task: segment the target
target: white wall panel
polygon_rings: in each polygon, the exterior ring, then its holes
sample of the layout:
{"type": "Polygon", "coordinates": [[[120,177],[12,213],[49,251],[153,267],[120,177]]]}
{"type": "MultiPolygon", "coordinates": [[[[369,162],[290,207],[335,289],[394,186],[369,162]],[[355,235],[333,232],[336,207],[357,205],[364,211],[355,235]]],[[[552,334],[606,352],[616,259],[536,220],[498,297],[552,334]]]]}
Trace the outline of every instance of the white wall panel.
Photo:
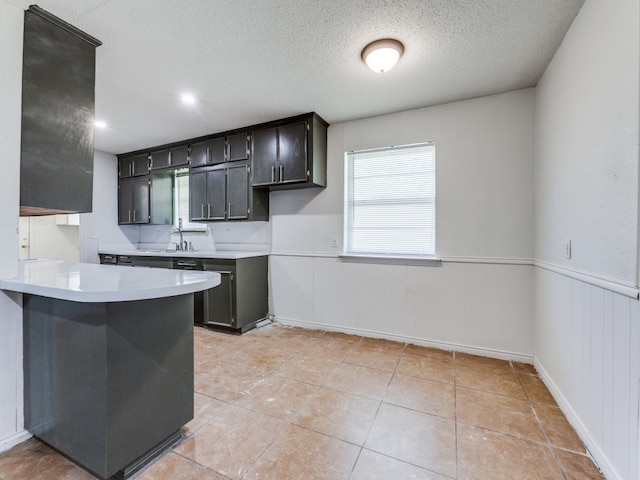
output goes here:
{"type": "Polygon", "coordinates": [[[348,262],[335,257],[280,255],[271,255],[271,287],[272,311],[280,321],[384,337],[507,358],[530,360],[533,348],[532,309],[532,267],[524,265],[508,265],[445,263],[440,267],[410,266],[348,262]]]}
{"type": "Polygon", "coordinates": [[[638,478],[638,391],[640,352],[640,304],[638,300],[594,286],[568,276],[538,268],[535,275],[536,285],[536,362],[566,415],[576,428],[605,473],[612,479],[634,480],[638,478]]]}
{"type": "MultiPolygon", "coordinates": [[[[18,224],[21,106],[22,70],[23,11],[3,0],[0,0],[0,97],[0,162],[2,169],[0,182],[0,277],[7,278],[16,276],[18,267],[18,224]]],[[[0,451],[9,448],[28,436],[23,427],[22,344],[22,310],[18,297],[0,292],[0,451]]]]}
{"type": "Polygon", "coordinates": [[[536,239],[536,259],[617,280],[635,283],[638,253],[638,158],[640,42],[639,33],[640,3],[636,0],[586,0],[537,87],[536,104],[536,181],[535,185],[536,239]],[[572,238],[572,259],[564,258],[564,244],[567,238],[572,238]]]}

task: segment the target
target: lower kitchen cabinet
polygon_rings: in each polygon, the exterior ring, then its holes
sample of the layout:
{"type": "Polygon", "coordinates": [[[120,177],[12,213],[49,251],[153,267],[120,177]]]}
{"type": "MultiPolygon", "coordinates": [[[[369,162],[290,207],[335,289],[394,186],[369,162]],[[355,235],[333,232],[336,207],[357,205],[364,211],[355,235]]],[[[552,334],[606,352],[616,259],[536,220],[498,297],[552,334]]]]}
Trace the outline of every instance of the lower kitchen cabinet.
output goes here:
{"type": "Polygon", "coordinates": [[[218,287],[202,292],[201,312],[198,312],[198,302],[196,298],[196,322],[206,326],[223,327],[242,332],[249,330],[258,322],[268,317],[268,256],[264,256],[234,259],[204,259],[203,266],[205,271],[214,271],[221,274],[221,283],[218,287]]]}
{"type": "Polygon", "coordinates": [[[220,273],[221,283],[215,288],[194,294],[194,324],[232,332],[242,333],[251,329],[259,322],[268,316],[268,255],[234,259],[180,257],[121,255],[105,253],[100,253],[100,263],[125,266],[165,268],[177,268],[189,270],[203,270],[220,273]],[[176,265],[185,260],[194,265],[191,269],[176,265]]]}

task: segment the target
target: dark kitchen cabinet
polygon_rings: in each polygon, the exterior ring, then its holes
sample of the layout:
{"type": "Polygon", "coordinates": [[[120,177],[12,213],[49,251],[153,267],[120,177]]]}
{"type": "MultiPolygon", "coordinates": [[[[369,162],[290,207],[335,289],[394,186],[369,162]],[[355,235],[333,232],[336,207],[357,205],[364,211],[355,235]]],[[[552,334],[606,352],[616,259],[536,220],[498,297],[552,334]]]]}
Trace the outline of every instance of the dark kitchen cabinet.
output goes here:
{"type": "Polygon", "coordinates": [[[139,176],[149,175],[149,156],[146,154],[140,154],[122,157],[118,159],[118,170],[119,178],[127,178],[139,176]]]}
{"type": "Polygon", "coordinates": [[[225,162],[225,156],[226,148],[225,137],[217,137],[211,139],[191,144],[191,152],[190,156],[191,160],[190,165],[193,167],[213,165],[219,164],[225,162]]]}
{"type": "Polygon", "coordinates": [[[250,169],[247,161],[240,163],[235,163],[200,169],[192,169],[190,173],[190,217],[192,221],[241,220],[268,220],[268,193],[252,190],[250,182],[250,169]]]}
{"type": "Polygon", "coordinates": [[[22,58],[22,104],[20,166],[20,215],[44,215],[59,213],[92,212],[93,191],[95,68],[96,48],[102,42],[33,4],[24,14],[22,58]]]}
{"type": "Polygon", "coordinates": [[[139,177],[128,180],[121,181],[118,186],[118,224],[146,224],[150,223],[150,208],[149,201],[150,181],[149,177],[139,177]]]}
{"type": "Polygon", "coordinates": [[[252,183],[253,187],[268,187],[272,189],[300,188],[305,187],[326,186],[326,157],[327,123],[314,113],[303,116],[295,117],[277,122],[272,126],[254,130],[251,134],[251,159],[253,171],[252,183]]]}
{"type": "Polygon", "coordinates": [[[249,158],[249,137],[247,132],[226,136],[227,161],[231,162],[235,161],[246,160],[249,158]]]}
{"type": "Polygon", "coordinates": [[[268,314],[268,256],[233,259],[203,259],[203,266],[205,271],[214,271],[220,273],[222,282],[219,286],[202,293],[202,311],[200,316],[196,308],[196,316],[197,322],[207,326],[225,327],[243,332],[251,328],[258,322],[266,318],[268,314]]]}
{"type": "Polygon", "coordinates": [[[189,148],[187,144],[157,151],[150,153],[150,169],[154,170],[172,167],[187,165],[189,161],[189,148]]]}

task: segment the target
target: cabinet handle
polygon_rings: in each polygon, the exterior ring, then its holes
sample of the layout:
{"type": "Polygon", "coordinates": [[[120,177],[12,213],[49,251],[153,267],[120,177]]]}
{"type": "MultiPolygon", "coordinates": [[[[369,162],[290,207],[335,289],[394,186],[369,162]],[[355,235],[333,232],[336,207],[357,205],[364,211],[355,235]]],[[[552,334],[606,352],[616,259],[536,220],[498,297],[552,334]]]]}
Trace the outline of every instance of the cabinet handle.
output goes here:
{"type": "Polygon", "coordinates": [[[201,217],[199,218],[204,218],[204,204],[201,204],[201,217]]]}
{"type": "Polygon", "coordinates": [[[131,212],[131,210],[128,210],[128,223],[132,223],[131,212]]]}
{"type": "Polygon", "coordinates": [[[133,163],[130,163],[129,166],[129,176],[133,176],[133,163]]]}
{"type": "Polygon", "coordinates": [[[168,153],[168,165],[171,166],[172,164],[172,153],[170,150],[168,153]]]}
{"type": "Polygon", "coordinates": [[[211,205],[209,204],[207,204],[207,218],[211,218],[211,205]]]}
{"type": "Polygon", "coordinates": [[[231,202],[228,202],[228,204],[227,217],[230,218],[231,216],[231,202]]]}
{"type": "Polygon", "coordinates": [[[279,183],[284,181],[284,168],[282,164],[280,166],[279,179],[279,183]]]}
{"type": "Polygon", "coordinates": [[[206,164],[210,163],[211,159],[210,151],[210,147],[208,146],[206,147],[206,151],[205,164],[206,164]]]}
{"type": "Polygon", "coordinates": [[[133,213],[133,223],[136,223],[136,211],[134,208],[133,213]]]}
{"type": "Polygon", "coordinates": [[[275,183],[275,165],[272,165],[271,174],[271,183],[275,183]]]}

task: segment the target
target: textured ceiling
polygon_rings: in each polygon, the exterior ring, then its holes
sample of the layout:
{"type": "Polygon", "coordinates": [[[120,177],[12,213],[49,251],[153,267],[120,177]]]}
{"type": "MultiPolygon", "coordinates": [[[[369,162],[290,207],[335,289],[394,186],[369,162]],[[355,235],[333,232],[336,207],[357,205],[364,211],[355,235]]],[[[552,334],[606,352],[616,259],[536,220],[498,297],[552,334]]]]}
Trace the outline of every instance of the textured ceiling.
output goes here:
{"type": "MultiPolygon", "coordinates": [[[[96,132],[96,149],[114,153],[121,153],[315,110],[330,123],[366,117],[535,86],[584,0],[223,0],[39,0],[39,6],[104,42],[97,50],[96,117],[109,123],[109,129],[96,132]],[[393,70],[382,75],[370,71],[359,58],[362,48],[372,40],[391,36],[405,43],[405,53],[393,70]],[[182,91],[192,91],[200,100],[195,107],[187,108],[178,101],[182,91]]],[[[32,1],[8,0],[23,9],[32,1]]]]}

